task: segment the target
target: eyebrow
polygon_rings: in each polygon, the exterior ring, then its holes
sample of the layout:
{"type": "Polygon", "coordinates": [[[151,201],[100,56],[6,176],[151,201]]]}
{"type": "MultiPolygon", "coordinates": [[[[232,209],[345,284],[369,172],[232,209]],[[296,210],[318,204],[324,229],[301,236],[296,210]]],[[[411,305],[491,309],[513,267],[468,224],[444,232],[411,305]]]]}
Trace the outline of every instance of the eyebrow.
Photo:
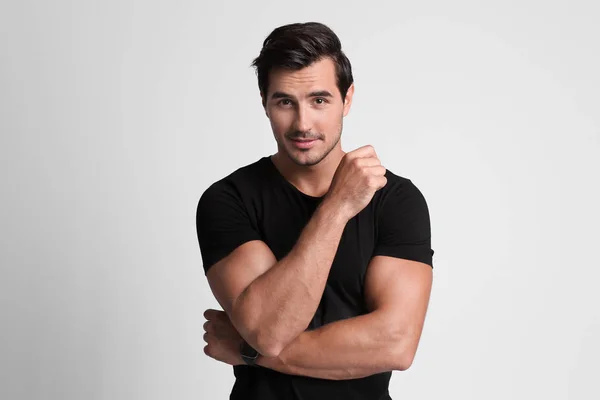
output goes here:
{"type": "MultiPolygon", "coordinates": [[[[321,90],[317,91],[314,91],[310,93],[309,93],[308,97],[328,97],[332,98],[333,96],[329,91],[325,90],[321,90]]],[[[286,98],[293,98],[295,97],[291,95],[283,92],[277,91],[271,95],[272,100],[273,99],[286,98]]]]}

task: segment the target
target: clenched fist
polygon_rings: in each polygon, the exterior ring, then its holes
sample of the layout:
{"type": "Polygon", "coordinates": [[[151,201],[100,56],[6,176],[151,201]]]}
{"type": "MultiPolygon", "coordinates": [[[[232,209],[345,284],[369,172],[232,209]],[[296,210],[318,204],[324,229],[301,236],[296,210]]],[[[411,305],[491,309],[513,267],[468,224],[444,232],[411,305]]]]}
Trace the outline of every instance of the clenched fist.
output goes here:
{"type": "Polygon", "coordinates": [[[207,344],[204,348],[205,354],[217,360],[233,366],[244,364],[240,354],[240,347],[243,340],[233,325],[225,312],[219,310],[209,309],[205,311],[204,316],[207,320],[204,324],[205,333],[203,337],[207,344]]]}
{"type": "Polygon", "coordinates": [[[385,177],[386,168],[382,166],[372,145],[367,145],[345,154],[340,163],[334,175],[331,185],[324,201],[332,202],[345,216],[349,220],[366,207],[373,197],[376,191],[382,188],[386,185],[387,181],[385,177]]]}

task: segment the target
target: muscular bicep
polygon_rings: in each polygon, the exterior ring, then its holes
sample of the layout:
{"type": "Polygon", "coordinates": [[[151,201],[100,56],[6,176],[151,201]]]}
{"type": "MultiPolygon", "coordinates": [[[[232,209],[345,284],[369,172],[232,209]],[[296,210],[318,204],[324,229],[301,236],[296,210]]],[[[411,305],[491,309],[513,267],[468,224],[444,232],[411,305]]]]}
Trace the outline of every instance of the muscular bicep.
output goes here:
{"type": "Polygon", "coordinates": [[[370,263],[365,278],[365,301],[370,311],[378,311],[386,313],[389,319],[391,329],[395,332],[412,334],[415,348],[420,336],[430,296],[433,275],[431,266],[421,262],[386,256],[374,256],[370,263]]]}
{"type": "Polygon", "coordinates": [[[395,330],[410,330],[419,333],[424,320],[430,294],[432,281],[433,251],[431,247],[431,233],[429,213],[426,201],[419,189],[409,180],[394,180],[380,209],[378,228],[378,238],[374,252],[365,277],[365,300],[370,310],[385,310],[390,316],[390,322],[395,330]]]}
{"type": "Polygon", "coordinates": [[[232,305],[239,296],[254,280],[265,272],[276,263],[276,258],[265,242],[261,240],[262,236],[249,214],[248,207],[241,197],[239,188],[229,180],[222,180],[210,186],[201,197],[198,204],[196,218],[197,233],[205,271],[211,289],[215,297],[225,312],[232,318],[232,305]]]}
{"type": "Polygon", "coordinates": [[[252,240],[241,245],[227,256],[216,263],[209,269],[206,276],[213,294],[225,312],[231,317],[232,313],[232,306],[241,293],[257,278],[271,268],[277,261],[273,253],[270,249],[263,241],[257,240],[252,240]]]}

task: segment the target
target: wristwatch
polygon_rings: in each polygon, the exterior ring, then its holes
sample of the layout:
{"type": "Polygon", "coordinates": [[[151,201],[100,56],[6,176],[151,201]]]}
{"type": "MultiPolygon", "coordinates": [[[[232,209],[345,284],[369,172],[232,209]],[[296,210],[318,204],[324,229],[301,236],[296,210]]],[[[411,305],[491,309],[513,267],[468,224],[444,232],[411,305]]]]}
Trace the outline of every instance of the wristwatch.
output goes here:
{"type": "Polygon", "coordinates": [[[253,348],[245,341],[244,340],[241,344],[240,349],[240,353],[243,360],[247,365],[252,366],[257,366],[256,363],[259,356],[259,353],[253,348]]]}

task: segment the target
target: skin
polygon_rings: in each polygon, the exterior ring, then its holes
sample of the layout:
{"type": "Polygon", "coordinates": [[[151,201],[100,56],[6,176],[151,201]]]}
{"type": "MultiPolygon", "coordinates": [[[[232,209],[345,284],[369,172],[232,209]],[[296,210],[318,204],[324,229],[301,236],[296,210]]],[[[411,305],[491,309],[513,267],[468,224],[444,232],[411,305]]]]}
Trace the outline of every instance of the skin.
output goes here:
{"type": "Polygon", "coordinates": [[[210,310],[205,311],[205,352],[208,356],[231,365],[243,364],[238,349],[244,339],[260,352],[259,364],[281,372],[330,379],[346,379],[366,376],[385,371],[406,369],[412,363],[420,336],[428,303],[432,277],[431,268],[426,264],[390,257],[378,256],[371,259],[365,279],[365,298],[370,307],[369,314],[332,323],[312,331],[305,331],[319,303],[340,238],[347,221],[366,206],[376,191],[386,184],[385,171],[371,145],[347,153],[342,150],[340,140],[344,118],[350,110],[354,88],[352,84],[344,100],[337,88],[334,63],[326,58],[298,71],[274,70],[270,73],[268,93],[260,93],[279,150],[271,159],[284,177],[301,191],[312,196],[325,196],[289,254],[278,262],[266,244],[260,241],[247,242],[212,267],[206,274],[213,293],[224,311],[210,310]],[[308,150],[294,145],[293,139],[316,139],[308,150]]]}
{"type": "MultiPolygon", "coordinates": [[[[258,364],[283,373],[335,380],[356,379],[391,370],[405,371],[412,365],[421,335],[430,295],[432,282],[432,270],[429,265],[413,261],[381,256],[372,258],[365,280],[365,296],[370,310],[368,314],[331,323],[313,331],[303,332],[276,357],[259,356],[258,364]]],[[[205,346],[205,353],[212,358],[230,365],[245,365],[238,351],[243,340],[231,323],[226,312],[210,309],[205,311],[204,340],[212,346],[205,346]]]]}
{"type": "Polygon", "coordinates": [[[317,197],[324,195],[328,190],[335,172],[342,158],[346,154],[342,149],[340,140],[343,126],[343,119],[350,111],[354,90],[354,83],[349,88],[344,100],[336,84],[335,65],[331,59],[326,58],[298,71],[275,70],[270,73],[268,94],[261,94],[266,114],[269,119],[278,149],[272,160],[285,177],[300,190],[310,195],[317,197]],[[318,140],[311,149],[297,149],[292,140],[297,138],[318,140]]]}

